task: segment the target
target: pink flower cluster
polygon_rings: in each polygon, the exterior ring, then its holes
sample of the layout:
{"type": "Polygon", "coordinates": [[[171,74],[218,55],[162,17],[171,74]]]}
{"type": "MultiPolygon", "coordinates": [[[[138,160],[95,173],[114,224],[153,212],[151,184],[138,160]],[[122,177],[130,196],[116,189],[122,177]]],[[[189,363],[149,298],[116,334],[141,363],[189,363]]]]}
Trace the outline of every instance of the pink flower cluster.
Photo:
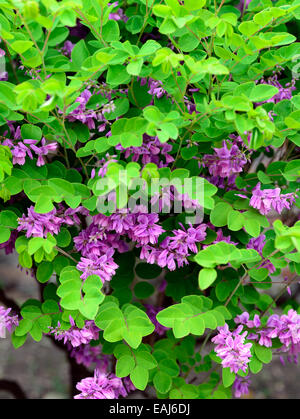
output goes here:
{"type": "Polygon", "coordinates": [[[6,309],[2,306],[0,306],[0,338],[5,338],[6,336],[6,332],[7,330],[10,334],[12,331],[13,326],[18,326],[19,322],[18,316],[16,315],[14,316],[10,315],[11,309],[11,308],[6,309]]]}
{"type": "Polygon", "coordinates": [[[89,377],[82,380],[78,383],[76,388],[81,392],[73,398],[78,399],[118,399],[120,396],[125,397],[128,395],[129,391],[135,390],[135,388],[129,379],[124,379],[124,382],[113,374],[112,373],[108,374],[109,373],[102,372],[96,369],[93,377],[89,377]]]}
{"type": "Polygon", "coordinates": [[[272,347],[272,339],[278,338],[282,345],[282,347],[278,350],[288,354],[290,360],[294,360],[296,363],[300,350],[300,315],[295,310],[291,309],[287,312],[289,313],[280,316],[276,314],[270,316],[267,321],[266,325],[262,326],[261,321],[258,315],[255,315],[253,320],[249,320],[249,313],[245,312],[235,318],[235,323],[243,325],[250,329],[250,332],[247,338],[253,340],[257,340],[261,346],[272,347]]]}
{"type": "Polygon", "coordinates": [[[158,80],[155,80],[151,78],[141,78],[140,80],[141,86],[147,85],[149,89],[148,93],[154,97],[155,95],[158,99],[161,98],[163,96],[168,95],[166,91],[164,90],[162,86],[162,82],[158,80]]]}
{"type": "Polygon", "coordinates": [[[37,155],[37,166],[43,166],[46,162],[44,157],[47,156],[50,151],[56,151],[58,146],[57,142],[54,142],[47,144],[45,138],[42,138],[40,144],[37,140],[29,139],[25,139],[21,142],[21,130],[19,125],[16,130],[15,130],[12,124],[10,124],[11,131],[13,132],[14,140],[8,139],[3,140],[2,145],[9,147],[12,153],[13,159],[13,164],[24,165],[27,155],[32,161],[33,157],[32,151],[37,155]]]}
{"type": "Polygon", "coordinates": [[[64,344],[69,343],[73,347],[78,347],[84,344],[84,345],[88,344],[92,340],[97,340],[99,336],[100,329],[97,327],[93,321],[86,321],[85,326],[81,329],[77,327],[72,317],[70,315],[70,321],[71,327],[67,330],[61,330],[59,322],[56,328],[50,328],[50,334],[53,334],[55,339],[59,341],[63,340],[64,344]]]}
{"type": "Polygon", "coordinates": [[[241,396],[249,394],[249,386],[251,383],[251,379],[250,381],[249,376],[243,377],[236,376],[234,383],[232,388],[234,392],[234,396],[237,398],[240,398],[241,396]]]}
{"type": "Polygon", "coordinates": [[[116,249],[121,253],[128,250],[126,243],[121,240],[120,236],[126,234],[128,238],[136,242],[140,245],[151,243],[153,244],[157,243],[158,238],[163,231],[162,227],[158,224],[159,218],[157,214],[135,213],[130,213],[126,211],[106,216],[99,214],[93,217],[93,221],[87,229],[81,231],[79,236],[75,237],[74,241],[76,248],[82,255],[77,267],[82,273],[81,278],[85,279],[90,275],[94,274],[99,275],[102,281],[109,281],[115,273],[118,266],[112,258],[116,249]]]}
{"type": "Polygon", "coordinates": [[[241,146],[235,143],[229,141],[224,139],[222,148],[214,148],[216,154],[207,154],[203,156],[203,165],[208,168],[209,172],[212,177],[208,179],[212,183],[220,187],[224,188],[224,179],[227,178],[227,183],[232,186],[238,173],[242,172],[244,166],[248,161],[243,150],[241,150],[241,146]]]}
{"type": "MultiPolygon", "coordinates": [[[[92,96],[92,93],[87,87],[74,102],[80,104],[67,115],[67,119],[71,122],[79,121],[84,124],[88,125],[88,128],[92,130],[96,128],[96,122],[103,122],[97,129],[101,132],[105,129],[107,121],[105,117],[105,113],[115,111],[115,106],[112,100],[98,111],[92,109],[88,109],[86,106],[89,100],[92,96]]],[[[97,94],[101,94],[100,88],[96,93],[97,94]]]]}
{"type": "Polygon", "coordinates": [[[206,232],[207,224],[201,224],[196,227],[191,226],[186,230],[182,224],[182,229],[172,230],[173,236],[168,236],[156,247],[146,244],[142,248],[140,256],[141,259],[145,259],[150,264],[157,264],[161,267],[166,267],[170,270],[176,270],[176,262],[179,268],[188,263],[187,257],[192,253],[197,253],[198,249],[197,244],[204,240],[206,236],[206,232]]]}
{"type": "Polygon", "coordinates": [[[244,343],[247,335],[247,331],[245,331],[241,334],[243,327],[241,324],[238,328],[232,332],[229,329],[228,325],[226,324],[222,327],[218,327],[219,334],[212,338],[212,342],[216,344],[215,351],[218,356],[222,359],[222,364],[223,368],[229,367],[231,372],[237,373],[241,369],[244,373],[247,370],[249,361],[252,356],[250,349],[252,347],[252,343],[244,343]]]}
{"type": "MultiPolygon", "coordinates": [[[[257,251],[263,259],[263,255],[262,252],[265,245],[265,241],[266,237],[264,234],[262,234],[256,238],[252,238],[250,239],[248,244],[247,245],[247,249],[253,249],[257,251]]],[[[270,274],[274,273],[276,269],[275,267],[269,259],[265,259],[259,267],[260,268],[267,268],[270,274]]]]}
{"type": "Polygon", "coordinates": [[[293,193],[281,194],[280,188],[268,189],[261,189],[261,183],[259,182],[252,191],[252,196],[250,200],[250,206],[257,209],[262,215],[266,215],[273,209],[280,214],[284,208],[289,210],[293,202],[295,202],[295,194],[293,193]]]}
{"type": "Polygon", "coordinates": [[[68,350],[70,351],[70,356],[75,359],[78,365],[83,365],[87,368],[94,364],[98,370],[106,371],[109,365],[109,356],[102,354],[102,350],[101,346],[92,346],[89,344],[83,344],[79,346],[74,347],[67,341],[68,350]]]}
{"type": "Polygon", "coordinates": [[[151,137],[145,134],[144,134],[143,138],[143,142],[142,146],[138,147],[132,147],[124,148],[120,145],[116,146],[116,149],[121,151],[126,159],[130,157],[130,161],[138,162],[141,159],[142,164],[145,165],[148,163],[154,163],[159,167],[163,167],[167,166],[174,161],[174,158],[169,154],[172,150],[172,145],[167,143],[161,143],[157,137],[151,137]]]}
{"type": "Polygon", "coordinates": [[[29,206],[28,211],[27,217],[24,213],[18,220],[18,224],[17,231],[26,231],[26,237],[42,237],[46,238],[48,233],[53,234],[58,234],[60,230],[62,224],[66,224],[70,226],[76,224],[80,224],[80,220],[77,214],[81,214],[85,216],[89,214],[88,210],[80,206],[75,209],[69,208],[66,210],[61,206],[58,211],[55,207],[51,212],[44,214],[39,214],[34,211],[34,206],[29,206]]]}

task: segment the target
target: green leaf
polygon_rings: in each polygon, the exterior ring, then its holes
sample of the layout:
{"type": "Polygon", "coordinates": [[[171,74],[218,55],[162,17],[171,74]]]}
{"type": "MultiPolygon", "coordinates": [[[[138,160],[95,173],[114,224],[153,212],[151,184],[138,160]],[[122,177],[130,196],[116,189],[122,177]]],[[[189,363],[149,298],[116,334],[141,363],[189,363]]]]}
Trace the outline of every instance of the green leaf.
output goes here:
{"type": "Polygon", "coordinates": [[[167,374],[171,377],[173,378],[178,376],[180,372],[180,369],[178,365],[175,360],[169,358],[165,358],[159,362],[159,370],[167,374]]]}
{"type": "Polygon", "coordinates": [[[6,227],[0,225],[0,244],[7,242],[9,240],[11,233],[10,229],[6,227]]]}
{"type": "Polygon", "coordinates": [[[40,327],[38,322],[35,322],[33,325],[33,326],[29,332],[33,339],[37,342],[41,341],[43,336],[43,333],[40,327]]]}
{"type": "Polygon", "coordinates": [[[236,375],[232,372],[231,373],[230,368],[223,368],[222,371],[222,380],[224,387],[228,387],[232,385],[235,379],[236,375]]]}
{"type": "Polygon", "coordinates": [[[128,73],[125,66],[120,65],[113,65],[115,66],[110,66],[108,70],[106,79],[107,83],[113,87],[117,86],[121,84],[127,84],[130,80],[131,76],[128,73]]]}
{"type": "Polygon", "coordinates": [[[134,76],[138,76],[140,73],[142,68],[143,62],[143,58],[138,58],[133,60],[127,65],[126,69],[129,74],[134,76]]]}
{"type": "Polygon", "coordinates": [[[53,273],[53,263],[51,262],[42,262],[42,263],[38,265],[37,271],[36,274],[37,280],[41,283],[46,283],[51,277],[53,273]]]}
{"type": "Polygon", "coordinates": [[[198,282],[199,280],[199,286],[201,290],[205,290],[206,289],[213,284],[217,277],[217,271],[214,269],[208,268],[204,268],[200,270],[199,275],[198,282]]]}
{"type": "Polygon", "coordinates": [[[162,270],[158,265],[151,265],[143,262],[138,264],[137,264],[135,268],[136,273],[140,278],[147,279],[152,279],[156,278],[161,274],[162,270]]]}
{"type": "Polygon", "coordinates": [[[57,243],[58,246],[62,248],[69,246],[69,243],[70,245],[72,239],[71,236],[70,232],[66,229],[62,227],[59,233],[56,237],[57,243]]]}
{"type": "Polygon", "coordinates": [[[227,203],[219,202],[214,208],[211,212],[210,216],[210,220],[213,225],[217,227],[222,227],[226,225],[227,225],[227,220],[228,214],[232,211],[232,207],[228,204],[227,203]]]}
{"type": "Polygon", "coordinates": [[[257,173],[257,176],[259,180],[262,184],[268,184],[272,183],[272,181],[270,177],[263,172],[259,170],[257,173]]]}
{"type": "Polygon", "coordinates": [[[99,306],[103,301],[105,297],[101,290],[102,286],[102,282],[98,275],[90,275],[84,282],[82,286],[82,290],[85,294],[84,298],[81,298],[81,301],[79,305],[79,309],[82,314],[86,317],[90,319],[94,319],[97,315],[99,306]]]}
{"type": "Polygon", "coordinates": [[[202,335],[204,332],[206,327],[214,329],[218,326],[221,326],[225,324],[224,313],[227,319],[230,317],[230,313],[221,309],[208,310],[212,307],[212,301],[206,297],[202,296],[191,295],[183,297],[180,304],[176,304],[160,311],[156,317],[158,322],[164,326],[172,328],[175,338],[181,338],[191,333],[197,335],[202,335]]]}
{"type": "Polygon", "coordinates": [[[254,349],[256,357],[257,355],[258,360],[262,362],[267,364],[271,362],[272,358],[272,351],[271,349],[264,346],[262,346],[258,344],[254,344],[254,349]]]}
{"type": "Polygon", "coordinates": [[[172,379],[169,375],[164,372],[160,371],[158,371],[153,378],[153,383],[155,387],[158,392],[164,394],[168,392],[171,388],[172,384],[172,379]]]}
{"type": "Polygon", "coordinates": [[[30,124],[23,124],[21,128],[21,134],[23,139],[30,139],[37,140],[39,141],[42,137],[42,131],[40,127],[30,124]]]}
{"type": "Polygon", "coordinates": [[[268,277],[269,273],[268,269],[264,268],[253,268],[255,269],[250,269],[248,272],[250,277],[257,281],[262,281],[268,277]]]}
{"type": "Polygon", "coordinates": [[[0,212],[0,225],[11,229],[14,229],[18,227],[17,215],[12,211],[8,210],[5,210],[0,212]]]}
{"type": "Polygon", "coordinates": [[[245,220],[243,215],[241,212],[234,210],[233,210],[229,212],[227,216],[227,220],[228,228],[233,231],[237,231],[243,228],[243,227],[245,220]]]}
{"type": "Polygon", "coordinates": [[[135,285],[134,290],[134,292],[137,298],[141,299],[145,299],[151,296],[155,291],[153,285],[148,282],[139,282],[135,285]]]}
{"type": "Polygon", "coordinates": [[[118,23],[114,20],[109,20],[102,28],[102,35],[104,40],[108,42],[117,41],[119,40],[120,36],[120,32],[118,23]]]}
{"type": "Polygon", "coordinates": [[[295,129],[299,130],[300,128],[300,124],[299,120],[300,116],[300,110],[299,110],[292,112],[289,116],[285,118],[285,124],[286,124],[288,128],[295,129]]]}
{"type": "Polygon", "coordinates": [[[121,377],[120,378],[128,376],[133,370],[135,367],[135,362],[133,357],[128,355],[124,355],[117,360],[116,369],[116,373],[117,377],[121,377]]]}
{"type": "Polygon", "coordinates": [[[139,349],[135,351],[135,355],[137,364],[148,370],[155,368],[157,365],[157,363],[155,359],[149,352],[138,348],[139,349]]]}
{"type": "Polygon", "coordinates": [[[138,15],[134,15],[129,18],[125,26],[127,30],[133,34],[139,33],[142,28],[144,23],[144,19],[142,16],[138,15]]]}
{"type": "Polygon", "coordinates": [[[25,334],[22,336],[17,336],[14,331],[11,335],[11,337],[12,343],[15,349],[16,349],[22,346],[25,342],[27,338],[27,334],[25,334]]]}
{"type": "Polygon", "coordinates": [[[149,379],[149,375],[148,370],[138,365],[134,368],[134,369],[130,374],[130,378],[132,382],[136,388],[142,391],[146,388],[149,379]]]}
{"type": "Polygon", "coordinates": [[[181,36],[178,41],[178,44],[180,48],[183,52],[190,52],[196,49],[198,46],[200,42],[195,36],[190,33],[188,33],[181,36]]]}
{"type": "Polygon", "coordinates": [[[240,32],[248,37],[252,36],[255,33],[260,29],[260,26],[254,22],[252,21],[248,21],[246,22],[242,22],[239,26],[238,28],[240,32]]]}
{"type": "Polygon", "coordinates": [[[79,69],[80,69],[83,63],[89,56],[89,51],[86,45],[84,40],[82,39],[74,45],[74,46],[71,53],[72,66],[74,66],[79,69]]]}
{"type": "Polygon", "coordinates": [[[154,326],[149,319],[145,312],[135,306],[127,303],[122,310],[118,307],[116,303],[108,302],[100,306],[99,312],[95,320],[96,325],[104,331],[103,338],[109,342],[116,342],[123,339],[133,348],[137,348],[140,344],[143,336],[151,334],[154,330],[154,326]]]}
{"type": "Polygon", "coordinates": [[[41,311],[39,307],[35,305],[27,305],[21,309],[21,314],[24,319],[34,320],[35,319],[40,316],[41,316],[41,311]]]}
{"type": "Polygon", "coordinates": [[[19,54],[22,54],[34,45],[32,41],[24,41],[18,40],[20,41],[15,41],[11,44],[11,48],[19,54]]]}
{"type": "Polygon", "coordinates": [[[45,214],[51,212],[54,208],[51,197],[50,197],[46,195],[40,195],[37,199],[34,209],[35,212],[39,214],[45,214]]]}
{"type": "Polygon", "coordinates": [[[263,366],[262,362],[259,361],[255,355],[253,355],[250,361],[249,365],[250,371],[254,374],[256,374],[261,371],[261,370],[263,366]]]}
{"type": "Polygon", "coordinates": [[[259,102],[267,100],[271,98],[277,94],[279,90],[274,86],[267,84],[258,84],[253,87],[248,98],[253,102],[259,102]]]}
{"type": "Polygon", "coordinates": [[[287,180],[291,182],[298,181],[296,180],[300,178],[300,161],[299,159],[297,160],[293,160],[287,163],[287,164],[285,167],[283,175],[285,178],[287,180]]]}
{"type": "Polygon", "coordinates": [[[257,221],[256,219],[250,219],[246,217],[245,218],[244,226],[247,233],[248,233],[253,237],[258,237],[260,234],[260,225],[257,221]]]}
{"type": "Polygon", "coordinates": [[[19,324],[16,328],[15,331],[15,335],[18,336],[23,336],[27,334],[31,329],[33,325],[33,322],[29,319],[23,319],[21,320],[20,320],[19,324]]]}

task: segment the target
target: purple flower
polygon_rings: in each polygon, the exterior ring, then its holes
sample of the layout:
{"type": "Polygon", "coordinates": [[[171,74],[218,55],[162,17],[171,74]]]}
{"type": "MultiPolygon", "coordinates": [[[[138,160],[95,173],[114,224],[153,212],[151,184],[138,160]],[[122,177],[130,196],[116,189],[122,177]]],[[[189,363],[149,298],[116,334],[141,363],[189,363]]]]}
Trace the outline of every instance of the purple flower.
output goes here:
{"type": "Polygon", "coordinates": [[[265,189],[261,190],[261,183],[259,182],[252,191],[252,196],[249,203],[252,207],[257,209],[261,214],[266,215],[270,212],[272,208],[280,214],[284,208],[291,209],[291,203],[295,201],[295,193],[281,194],[280,188],[269,189],[265,189]]]}
{"type": "Polygon", "coordinates": [[[241,396],[249,394],[249,386],[251,383],[251,379],[250,381],[249,376],[243,377],[236,376],[234,383],[232,388],[234,392],[234,396],[237,398],[240,398],[241,396]]]}
{"type": "Polygon", "coordinates": [[[288,315],[283,315],[279,318],[276,317],[270,318],[268,324],[274,325],[276,330],[277,336],[286,348],[288,348],[293,345],[296,345],[300,343],[300,316],[294,309],[290,309],[287,314],[288,315]]]}
{"type": "Polygon", "coordinates": [[[18,219],[19,227],[18,225],[17,231],[26,231],[26,237],[28,238],[32,236],[35,237],[42,237],[46,238],[48,233],[53,234],[58,234],[61,226],[65,221],[61,218],[56,216],[56,209],[54,209],[50,212],[45,214],[39,214],[34,211],[34,207],[30,206],[28,209],[28,213],[27,218],[23,213],[23,216],[18,219]]]}
{"type": "Polygon", "coordinates": [[[163,89],[162,84],[162,82],[158,80],[154,80],[150,78],[148,83],[149,87],[149,89],[148,93],[153,96],[156,96],[158,99],[165,95],[167,95],[167,92],[163,89]]]}
{"type": "Polygon", "coordinates": [[[246,10],[251,2],[251,0],[240,0],[239,4],[236,6],[239,11],[240,9],[240,12],[242,12],[246,10]]]}
{"type": "Polygon", "coordinates": [[[130,378],[131,377],[125,377],[123,380],[123,384],[127,392],[128,393],[129,393],[136,390],[136,388],[133,384],[130,378]]]}
{"type": "MultiPolygon", "coordinates": [[[[0,61],[2,64],[2,68],[4,67],[5,69],[5,58],[6,52],[2,49],[0,47],[0,61]]],[[[7,81],[8,79],[8,72],[4,71],[1,71],[0,74],[0,81],[7,81]]]]}
{"type": "Polygon", "coordinates": [[[196,244],[202,241],[206,238],[206,233],[205,231],[207,227],[204,223],[195,228],[191,226],[186,230],[183,225],[181,225],[182,229],[174,230],[172,232],[175,236],[169,236],[162,242],[161,246],[177,252],[182,255],[186,256],[189,255],[189,250],[193,253],[197,253],[198,249],[196,244]]]}
{"type": "Polygon", "coordinates": [[[77,237],[74,237],[74,241],[76,249],[84,256],[90,257],[95,256],[99,256],[107,250],[107,246],[103,240],[107,238],[106,232],[106,228],[100,228],[93,223],[86,229],[81,231],[77,237]]]}
{"type": "Polygon", "coordinates": [[[89,215],[89,211],[85,208],[82,206],[80,206],[74,209],[70,208],[66,209],[61,205],[58,212],[58,215],[63,218],[64,223],[71,226],[74,225],[80,225],[81,221],[78,215],[87,216],[89,215]]]}
{"type": "MultiPolygon", "coordinates": [[[[265,241],[266,235],[262,234],[256,238],[252,238],[250,239],[248,244],[247,245],[247,249],[253,249],[257,251],[260,255],[262,258],[263,256],[262,252],[265,245],[265,241]]],[[[268,269],[270,274],[274,273],[276,270],[275,266],[270,262],[272,261],[268,260],[268,259],[263,261],[259,267],[260,268],[264,268],[268,269]]]]}
{"type": "Polygon", "coordinates": [[[126,159],[131,156],[131,161],[137,162],[141,159],[142,164],[145,165],[148,163],[153,163],[160,167],[164,167],[173,162],[174,158],[169,154],[172,150],[172,145],[167,143],[161,143],[157,137],[151,137],[145,134],[143,136],[143,142],[142,146],[138,147],[129,147],[125,149],[120,145],[116,146],[116,149],[121,151],[126,159]]]}
{"type": "Polygon", "coordinates": [[[248,312],[244,312],[240,315],[237,315],[234,320],[236,324],[240,324],[245,325],[249,328],[256,328],[260,327],[261,323],[259,316],[256,313],[254,316],[253,320],[249,320],[249,314],[248,312]]]}
{"type": "Polygon", "coordinates": [[[121,379],[117,377],[113,374],[108,374],[100,371],[96,369],[94,372],[94,377],[89,377],[82,380],[75,386],[81,393],[73,398],[78,399],[116,399],[120,396],[127,397],[127,392],[125,388],[121,379]]]}
{"type": "Polygon", "coordinates": [[[116,155],[114,155],[112,156],[107,153],[105,157],[106,158],[103,158],[96,163],[97,169],[95,168],[92,169],[91,176],[92,180],[96,175],[96,170],[98,170],[98,177],[102,177],[103,178],[106,174],[108,167],[109,164],[113,162],[117,162],[116,158],[115,160],[116,155]]]}
{"type": "Polygon", "coordinates": [[[114,253],[114,249],[110,248],[106,253],[99,257],[91,257],[89,258],[81,257],[80,261],[77,265],[77,269],[84,273],[82,273],[81,278],[84,280],[92,275],[98,275],[104,284],[105,281],[110,281],[115,274],[116,270],[118,266],[114,261],[112,257],[114,253]]]}
{"type": "MultiPolygon", "coordinates": [[[[58,145],[55,141],[49,144],[46,144],[46,139],[42,138],[41,142],[42,146],[37,146],[38,141],[31,139],[25,139],[21,142],[21,131],[19,125],[16,130],[12,123],[8,123],[11,132],[14,137],[13,140],[9,139],[5,139],[1,144],[9,147],[12,153],[13,159],[13,164],[24,165],[26,160],[27,155],[32,161],[33,157],[32,150],[36,153],[38,157],[37,162],[37,166],[41,166],[45,164],[44,156],[45,156],[51,151],[55,151],[58,145]]],[[[7,135],[6,131],[3,135],[7,135]]]]}
{"type": "Polygon", "coordinates": [[[207,225],[201,224],[195,228],[191,226],[186,230],[182,225],[182,229],[174,230],[172,232],[175,236],[167,236],[160,244],[157,248],[147,245],[142,246],[140,257],[141,259],[145,259],[149,264],[157,264],[161,267],[166,267],[170,270],[176,270],[176,262],[179,268],[188,263],[187,257],[192,253],[197,253],[198,249],[197,244],[204,240],[206,236],[206,231],[207,225]]]}
{"type": "Polygon", "coordinates": [[[243,332],[240,336],[240,332],[243,330],[243,326],[241,325],[234,331],[231,333],[227,324],[222,327],[218,327],[219,334],[211,340],[217,345],[215,349],[216,354],[222,359],[222,364],[223,368],[229,367],[231,372],[237,373],[240,369],[241,371],[246,372],[250,359],[252,355],[249,349],[252,347],[252,343],[245,343],[245,339],[248,331],[243,332]]]}
{"type": "Polygon", "coordinates": [[[48,233],[53,234],[58,234],[63,223],[70,226],[76,224],[80,224],[80,220],[78,214],[85,216],[89,215],[88,210],[81,206],[75,209],[70,208],[66,209],[63,205],[59,204],[59,209],[54,208],[53,210],[45,214],[39,214],[34,211],[34,207],[30,206],[28,209],[28,215],[23,214],[22,217],[18,218],[18,225],[17,231],[26,231],[26,237],[42,237],[46,238],[48,233]]]}
{"type": "Polygon", "coordinates": [[[244,154],[237,145],[225,140],[224,139],[222,148],[214,148],[216,154],[212,155],[203,155],[203,163],[204,167],[208,167],[209,172],[213,177],[217,177],[226,178],[241,172],[243,170],[243,166],[247,163],[247,159],[244,154]],[[229,145],[232,148],[228,148],[229,145]]]}
{"type": "MultiPolygon", "coordinates": [[[[51,144],[46,144],[46,139],[44,138],[42,138],[40,146],[37,146],[34,144],[31,145],[31,149],[38,155],[37,166],[41,166],[45,165],[44,155],[45,157],[50,151],[54,151],[56,150],[58,145],[57,142],[49,143],[51,144]]],[[[26,141],[25,139],[24,142],[26,141]]]]}
{"type": "Polygon", "coordinates": [[[152,213],[148,214],[137,214],[136,222],[133,228],[128,232],[129,236],[132,240],[137,242],[140,244],[145,245],[149,243],[153,244],[157,243],[158,238],[165,230],[158,224],[159,218],[156,213],[152,213]]]}
{"type": "Polygon", "coordinates": [[[219,228],[217,231],[217,236],[215,240],[214,240],[212,244],[216,244],[222,241],[229,244],[237,245],[239,243],[231,241],[231,236],[224,236],[222,229],[219,228]]]}
{"type": "Polygon", "coordinates": [[[6,336],[6,329],[10,334],[12,331],[12,327],[14,326],[18,326],[19,323],[18,316],[12,316],[8,314],[11,312],[11,308],[6,309],[2,306],[0,306],[0,338],[5,338],[6,336]]]}
{"type": "Polygon", "coordinates": [[[79,346],[74,347],[67,341],[68,350],[70,351],[70,356],[74,358],[79,365],[83,365],[88,368],[93,364],[95,364],[96,368],[101,371],[106,371],[108,367],[109,363],[109,356],[102,354],[102,350],[101,346],[92,346],[88,344],[83,344],[79,346]]]}
{"type": "MultiPolygon", "coordinates": [[[[98,110],[88,109],[86,106],[89,100],[93,94],[101,94],[106,92],[102,92],[100,88],[92,93],[87,87],[74,102],[79,105],[74,109],[67,115],[67,119],[71,122],[73,122],[77,120],[84,124],[86,124],[90,130],[96,129],[96,124],[98,121],[103,122],[104,126],[103,127],[99,126],[99,131],[103,131],[105,129],[107,121],[105,117],[105,113],[112,112],[115,108],[115,104],[111,101],[103,106],[102,109],[98,110]]],[[[108,95],[110,96],[111,91],[108,95]]]]}
{"type": "MultiPolygon", "coordinates": [[[[117,10],[112,13],[109,14],[109,19],[119,21],[117,20],[122,20],[127,23],[128,17],[124,14],[123,9],[119,8],[117,10]]],[[[118,1],[117,1],[113,3],[108,3],[107,6],[111,6],[118,7],[118,1]]]]}
{"type": "Polygon", "coordinates": [[[248,244],[247,245],[247,249],[252,249],[256,250],[262,257],[262,252],[265,245],[265,241],[266,237],[264,234],[262,234],[256,238],[252,238],[250,239],[248,244]]]}
{"type": "Polygon", "coordinates": [[[50,333],[53,334],[55,339],[59,341],[62,339],[65,345],[68,341],[72,347],[78,347],[83,344],[88,344],[92,340],[97,340],[99,336],[99,329],[93,321],[86,321],[85,325],[81,330],[76,326],[74,320],[70,315],[70,321],[71,327],[67,330],[60,330],[60,322],[56,328],[50,328],[50,333]]]}
{"type": "Polygon", "coordinates": [[[62,48],[61,47],[61,51],[65,56],[70,57],[71,57],[71,54],[74,47],[74,45],[71,41],[67,40],[64,44],[62,48]]]}

